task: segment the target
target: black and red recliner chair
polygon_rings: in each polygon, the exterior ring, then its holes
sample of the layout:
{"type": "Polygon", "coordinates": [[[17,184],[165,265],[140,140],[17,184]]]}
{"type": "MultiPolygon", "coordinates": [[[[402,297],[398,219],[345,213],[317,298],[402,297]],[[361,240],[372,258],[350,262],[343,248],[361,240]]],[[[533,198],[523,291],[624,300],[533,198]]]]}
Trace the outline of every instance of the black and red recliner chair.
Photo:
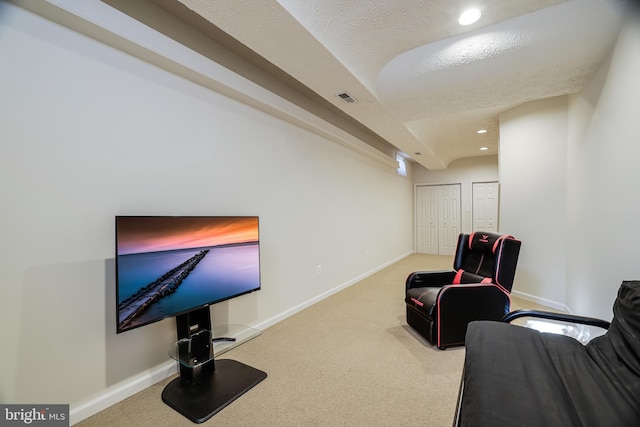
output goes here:
{"type": "Polygon", "coordinates": [[[451,346],[464,345],[466,331],[468,323],[475,320],[499,320],[510,311],[510,293],[512,288],[521,242],[512,236],[486,232],[475,232],[470,234],[459,234],[453,266],[455,271],[423,271],[411,273],[406,280],[406,302],[407,323],[431,343],[441,349],[451,346]]]}

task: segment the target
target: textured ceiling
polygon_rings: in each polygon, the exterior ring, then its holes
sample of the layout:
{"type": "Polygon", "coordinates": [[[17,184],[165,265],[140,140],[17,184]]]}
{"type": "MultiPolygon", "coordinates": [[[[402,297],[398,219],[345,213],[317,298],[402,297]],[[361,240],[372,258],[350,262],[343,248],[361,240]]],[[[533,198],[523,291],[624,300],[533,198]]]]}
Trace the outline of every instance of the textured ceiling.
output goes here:
{"type": "Polygon", "coordinates": [[[508,109],[528,101],[580,91],[607,57],[614,42],[624,11],[624,0],[479,0],[472,4],[483,12],[477,23],[464,27],[457,24],[457,17],[470,3],[466,0],[381,1],[313,0],[178,0],[187,7],[251,49],[430,170],[443,169],[458,158],[497,154],[499,139],[498,115],[508,109]],[[347,105],[336,94],[346,90],[359,101],[347,105]],[[482,128],[489,130],[484,135],[475,132],[482,128]]]}

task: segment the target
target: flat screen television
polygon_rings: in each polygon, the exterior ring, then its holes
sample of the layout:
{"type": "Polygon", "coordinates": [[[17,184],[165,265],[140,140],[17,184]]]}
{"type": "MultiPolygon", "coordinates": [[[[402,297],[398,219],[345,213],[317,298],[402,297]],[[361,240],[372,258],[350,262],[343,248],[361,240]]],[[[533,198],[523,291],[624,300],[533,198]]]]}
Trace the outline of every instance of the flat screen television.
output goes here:
{"type": "MultiPolygon", "coordinates": [[[[170,317],[176,317],[177,341],[173,352],[181,374],[165,386],[162,393],[162,401],[197,424],[205,421],[267,377],[265,372],[231,359],[215,360],[213,341],[220,340],[213,337],[209,306],[260,289],[260,264],[259,221],[257,216],[116,216],[116,280],[117,332],[119,333],[170,317]]],[[[221,340],[236,340],[233,336],[221,340]]]]}
{"type": "Polygon", "coordinates": [[[116,216],[116,278],[117,332],[119,333],[170,317],[176,316],[260,289],[259,220],[257,216],[116,216]]]}

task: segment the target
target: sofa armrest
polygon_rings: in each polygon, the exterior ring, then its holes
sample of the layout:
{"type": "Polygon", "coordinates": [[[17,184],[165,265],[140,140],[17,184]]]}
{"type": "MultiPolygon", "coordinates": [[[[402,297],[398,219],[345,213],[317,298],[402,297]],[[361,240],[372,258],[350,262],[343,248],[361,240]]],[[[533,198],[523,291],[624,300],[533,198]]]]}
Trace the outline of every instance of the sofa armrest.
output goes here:
{"type": "Polygon", "coordinates": [[[516,310],[505,315],[501,320],[502,322],[509,323],[516,319],[524,317],[532,317],[565,322],[581,324],[599,327],[603,329],[608,329],[610,325],[610,322],[601,319],[590,317],[580,316],[564,313],[558,313],[536,310],[516,310]]]}
{"type": "Polygon", "coordinates": [[[450,270],[440,270],[438,271],[419,271],[411,273],[407,278],[405,291],[415,288],[428,287],[441,287],[452,283],[456,273],[450,270]]]}

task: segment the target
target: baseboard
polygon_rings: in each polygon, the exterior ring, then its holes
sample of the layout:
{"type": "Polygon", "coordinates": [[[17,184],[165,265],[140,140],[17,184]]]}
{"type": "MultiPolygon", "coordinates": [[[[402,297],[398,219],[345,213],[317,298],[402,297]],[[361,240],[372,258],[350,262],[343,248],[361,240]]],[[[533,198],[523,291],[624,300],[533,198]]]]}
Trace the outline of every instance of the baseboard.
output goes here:
{"type": "Polygon", "coordinates": [[[358,276],[329,290],[322,293],[269,319],[251,326],[257,329],[263,330],[313,305],[342,290],[347,288],[356,283],[399,261],[414,253],[412,250],[383,264],[358,276]]]}
{"type": "Polygon", "coordinates": [[[70,425],[77,423],[147,388],[176,374],[177,372],[177,365],[175,361],[168,361],[155,367],[108,388],[102,393],[82,402],[70,406],[70,425]]]}
{"type": "MultiPolygon", "coordinates": [[[[149,370],[141,373],[116,385],[109,387],[102,393],[85,401],[72,405],[70,409],[70,425],[75,424],[151,386],[172,376],[177,373],[177,364],[173,361],[169,361],[149,370]]],[[[264,321],[250,326],[263,330],[332,295],[340,291],[413,254],[412,250],[356,277],[302,303],[264,321]]]]}
{"type": "Polygon", "coordinates": [[[525,300],[529,301],[561,311],[571,313],[571,310],[564,304],[554,301],[532,295],[525,293],[520,291],[512,290],[512,295],[525,300]]]}

